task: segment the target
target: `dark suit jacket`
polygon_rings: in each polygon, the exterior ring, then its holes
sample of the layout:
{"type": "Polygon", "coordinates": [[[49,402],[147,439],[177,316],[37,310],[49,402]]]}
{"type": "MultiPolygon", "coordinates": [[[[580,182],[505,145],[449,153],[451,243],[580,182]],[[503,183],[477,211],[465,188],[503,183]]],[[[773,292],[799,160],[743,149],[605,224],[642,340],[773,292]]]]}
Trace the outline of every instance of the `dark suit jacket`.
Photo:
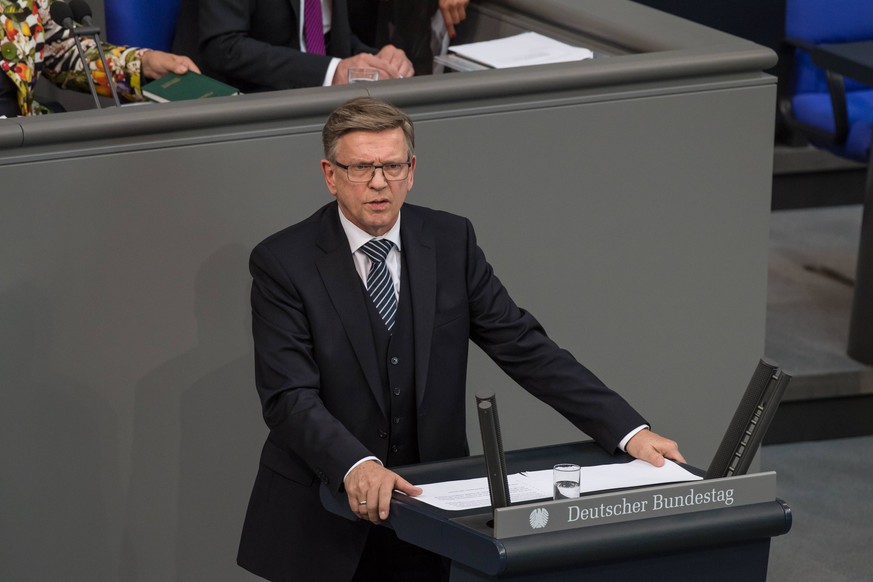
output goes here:
{"type": "MultiPolygon", "coordinates": [[[[389,419],[364,294],[334,202],[309,218],[266,239],[253,250],[251,261],[256,383],[269,433],[247,516],[239,556],[239,564],[269,579],[340,580],[351,578],[370,525],[333,516],[320,507],[318,492],[320,482],[339,494],[346,471],[368,454],[387,459],[389,419]]],[[[551,341],[533,316],[516,306],[486,261],[468,219],[408,204],[402,208],[401,241],[410,284],[409,300],[413,309],[415,385],[419,452],[422,463],[466,455],[465,421],[467,353],[471,339],[520,385],[555,408],[609,451],[614,451],[622,437],[646,421],[569,354],[551,341]]]]}
{"type": "Polygon", "coordinates": [[[250,92],[317,86],[322,85],[331,57],[345,58],[363,52],[376,52],[373,48],[364,44],[351,33],[346,0],[333,0],[331,30],[327,39],[327,56],[300,53],[299,34],[299,0],[199,0],[199,51],[205,74],[216,77],[236,87],[245,93],[250,92]]]}

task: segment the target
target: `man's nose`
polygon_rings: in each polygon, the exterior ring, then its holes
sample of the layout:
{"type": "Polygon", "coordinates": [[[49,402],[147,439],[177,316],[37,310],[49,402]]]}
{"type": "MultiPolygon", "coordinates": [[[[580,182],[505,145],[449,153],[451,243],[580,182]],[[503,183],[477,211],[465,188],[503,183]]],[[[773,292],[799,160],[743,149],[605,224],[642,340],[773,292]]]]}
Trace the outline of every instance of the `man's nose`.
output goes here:
{"type": "Polygon", "coordinates": [[[375,166],[373,170],[373,176],[371,177],[370,184],[372,186],[378,186],[387,185],[388,182],[385,176],[384,172],[384,168],[381,166],[375,166]]]}

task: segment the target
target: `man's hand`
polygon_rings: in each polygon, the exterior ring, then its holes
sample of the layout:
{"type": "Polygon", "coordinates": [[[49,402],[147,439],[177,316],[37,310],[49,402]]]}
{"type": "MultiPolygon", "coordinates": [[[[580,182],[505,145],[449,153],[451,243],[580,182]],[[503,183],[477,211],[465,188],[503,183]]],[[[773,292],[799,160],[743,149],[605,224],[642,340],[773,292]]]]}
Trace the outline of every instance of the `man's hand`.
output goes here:
{"type": "Polygon", "coordinates": [[[631,438],[625,447],[628,454],[638,459],[644,460],[657,467],[664,466],[665,457],[679,463],[685,463],[686,461],[679,451],[678,446],[676,442],[661,436],[648,429],[643,429],[631,438]]]}
{"type": "Polygon", "coordinates": [[[411,62],[407,57],[404,51],[401,49],[389,44],[384,46],[377,54],[376,56],[386,61],[397,70],[397,77],[402,78],[410,77],[414,75],[414,68],[411,62]]]}
{"type": "Polygon", "coordinates": [[[157,79],[170,72],[178,74],[183,74],[189,71],[200,73],[199,69],[193,61],[188,57],[156,50],[149,50],[142,54],[141,70],[144,77],[151,79],[157,79]]]}
{"type": "Polygon", "coordinates": [[[445,25],[450,38],[456,38],[455,26],[466,18],[466,14],[465,9],[470,0],[439,0],[439,9],[442,14],[445,25]]]}
{"type": "Polygon", "coordinates": [[[422,493],[421,488],[415,486],[375,461],[366,461],[354,468],[345,478],[344,485],[352,512],[362,519],[366,519],[376,524],[380,523],[388,517],[392,493],[395,489],[413,497],[422,493]]]}

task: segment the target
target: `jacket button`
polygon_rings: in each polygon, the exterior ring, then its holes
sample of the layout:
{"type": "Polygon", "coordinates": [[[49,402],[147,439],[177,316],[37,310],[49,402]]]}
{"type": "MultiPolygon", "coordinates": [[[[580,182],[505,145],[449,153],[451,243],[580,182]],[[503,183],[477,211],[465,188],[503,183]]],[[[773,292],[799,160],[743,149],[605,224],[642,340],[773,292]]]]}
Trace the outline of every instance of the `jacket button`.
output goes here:
{"type": "Polygon", "coordinates": [[[396,445],[395,445],[391,447],[391,449],[393,453],[397,453],[399,451],[399,447],[396,445]]]}
{"type": "Polygon", "coordinates": [[[393,365],[397,365],[399,362],[399,358],[395,356],[393,356],[392,358],[391,356],[390,363],[393,365]]]}
{"type": "Polygon", "coordinates": [[[401,418],[399,417],[394,417],[393,421],[395,425],[400,424],[401,420],[401,418]]]}
{"type": "Polygon", "coordinates": [[[393,394],[398,397],[401,393],[401,389],[399,387],[395,387],[393,390],[393,394]]]}
{"type": "Polygon", "coordinates": [[[380,429],[380,430],[377,431],[377,433],[380,438],[384,439],[388,437],[388,433],[387,432],[380,429]]]}

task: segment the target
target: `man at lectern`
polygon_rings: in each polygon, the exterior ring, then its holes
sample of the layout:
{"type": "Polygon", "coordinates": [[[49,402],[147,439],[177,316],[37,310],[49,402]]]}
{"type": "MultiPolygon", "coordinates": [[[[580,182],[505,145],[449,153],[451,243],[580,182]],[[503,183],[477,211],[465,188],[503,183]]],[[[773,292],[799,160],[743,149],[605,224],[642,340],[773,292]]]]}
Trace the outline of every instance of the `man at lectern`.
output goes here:
{"type": "Polygon", "coordinates": [[[622,451],[660,466],[666,457],[684,463],[676,443],[651,431],[640,413],[548,337],[536,319],[513,302],[478,246],[472,225],[463,217],[404,203],[413,185],[416,166],[413,126],[407,115],[390,104],[370,98],[355,98],[333,111],[323,129],[324,158],[320,166],[333,200],[308,218],[267,238],[255,248],[250,259],[256,382],[269,432],[246,516],[238,558],[239,565],[270,580],[375,580],[420,581],[445,579],[441,558],[397,539],[390,528],[374,526],[387,518],[393,489],[415,496],[421,491],[389,469],[394,466],[462,457],[468,453],[465,430],[467,348],[471,339],[522,387],[561,413],[610,452],[622,451]],[[325,511],[318,498],[321,483],[334,493],[344,492],[359,522],[347,520],[325,511]]]}

